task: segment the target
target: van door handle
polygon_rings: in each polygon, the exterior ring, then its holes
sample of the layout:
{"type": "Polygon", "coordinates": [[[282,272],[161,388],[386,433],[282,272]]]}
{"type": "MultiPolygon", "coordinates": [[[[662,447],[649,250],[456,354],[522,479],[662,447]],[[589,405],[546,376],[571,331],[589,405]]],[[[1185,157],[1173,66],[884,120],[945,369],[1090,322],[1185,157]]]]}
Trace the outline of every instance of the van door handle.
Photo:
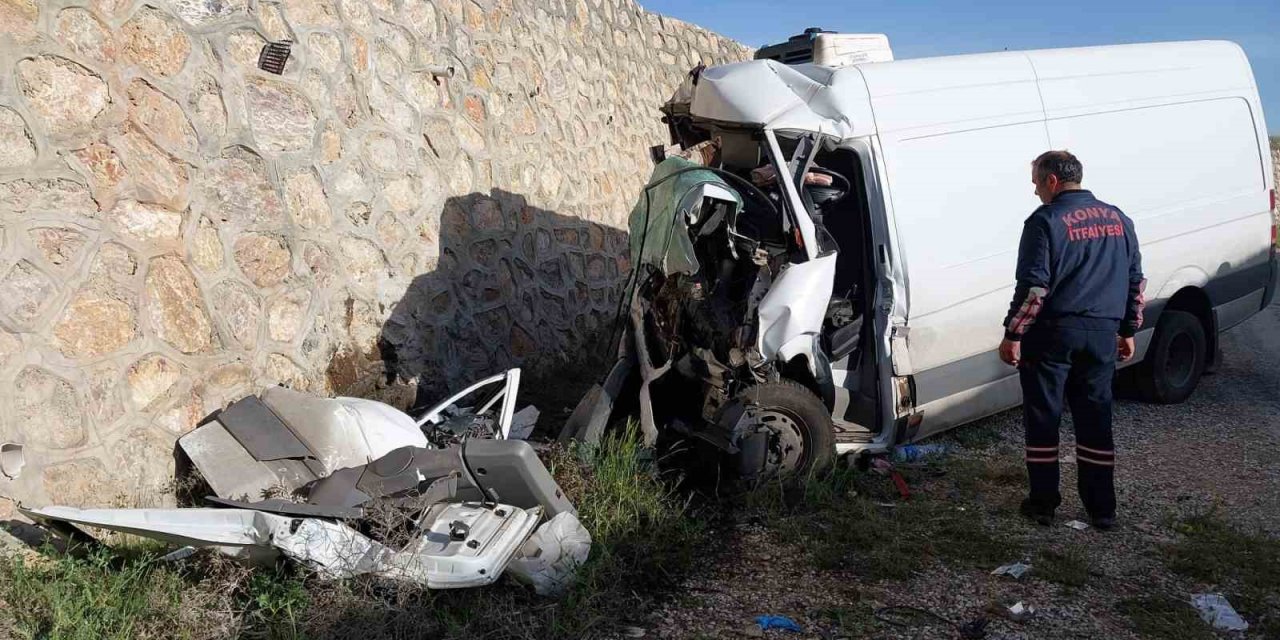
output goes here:
{"type": "Polygon", "coordinates": [[[881,265],[887,264],[887,250],[885,244],[877,245],[879,261],[881,265]]]}

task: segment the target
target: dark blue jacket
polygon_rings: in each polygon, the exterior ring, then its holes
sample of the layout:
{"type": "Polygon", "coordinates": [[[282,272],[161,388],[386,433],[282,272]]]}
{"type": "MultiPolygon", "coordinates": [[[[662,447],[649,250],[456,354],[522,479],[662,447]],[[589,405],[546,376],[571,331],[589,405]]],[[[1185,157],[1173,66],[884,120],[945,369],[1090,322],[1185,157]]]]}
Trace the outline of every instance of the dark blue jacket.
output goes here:
{"type": "Polygon", "coordinates": [[[1004,324],[1007,339],[1018,341],[1033,324],[1116,331],[1121,336],[1133,336],[1142,323],[1145,281],[1142,272],[1139,245],[1132,222],[1120,209],[1096,199],[1088,190],[1070,190],[1059,193],[1050,204],[1041,206],[1025,221],[1018,254],[1015,295],[1004,324]]]}

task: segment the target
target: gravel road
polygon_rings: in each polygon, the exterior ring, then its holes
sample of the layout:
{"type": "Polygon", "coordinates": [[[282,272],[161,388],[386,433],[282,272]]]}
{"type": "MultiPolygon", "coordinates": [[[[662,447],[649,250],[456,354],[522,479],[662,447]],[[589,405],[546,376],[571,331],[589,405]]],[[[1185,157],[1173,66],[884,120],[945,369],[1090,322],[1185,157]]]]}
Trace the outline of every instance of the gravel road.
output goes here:
{"type": "MultiPolygon", "coordinates": [[[[939,564],[907,580],[863,583],[854,574],[816,570],[798,551],[776,536],[749,523],[739,525],[724,559],[684,582],[668,605],[635,621],[629,637],[691,638],[794,637],[955,638],[955,629],[928,621],[906,628],[865,621],[873,608],[892,604],[923,607],[958,622],[981,615],[991,602],[1010,603],[1021,600],[1038,608],[1034,617],[1024,622],[992,619],[988,638],[1138,638],[1131,625],[1114,607],[1119,599],[1163,594],[1182,601],[1203,588],[1165,570],[1160,559],[1159,546],[1174,539],[1170,518],[1216,507],[1224,518],[1244,529],[1280,536],[1280,305],[1274,305],[1223,336],[1224,363],[1216,374],[1205,377],[1191,398],[1181,405],[1160,406],[1125,400],[1117,401],[1115,418],[1120,529],[1110,533],[1070,530],[1061,523],[1085,516],[1075,493],[1074,464],[1062,465],[1063,503],[1056,526],[1042,529],[1011,518],[1007,524],[1034,550],[1072,544],[1087,549],[1090,580],[1082,587],[1068,587],[1038,579],[991,578],[985,570],[957,570],[939,564]],[[761,632],[751,623],[755,616],[768,613],[792,616],[806,633],[761,632]],[[831,609],[845,609],[865,618],[852,635],[831,619],[831,609]]],[[[971,455],[984,459],[1022,456],[1021,412],[1012,410],[975,424],[999,431],[1000,443],[971,455]]],[[[1073,441],[1069,416],[1062,428],[1063,451],[1069,451],[1073,441]]]]}

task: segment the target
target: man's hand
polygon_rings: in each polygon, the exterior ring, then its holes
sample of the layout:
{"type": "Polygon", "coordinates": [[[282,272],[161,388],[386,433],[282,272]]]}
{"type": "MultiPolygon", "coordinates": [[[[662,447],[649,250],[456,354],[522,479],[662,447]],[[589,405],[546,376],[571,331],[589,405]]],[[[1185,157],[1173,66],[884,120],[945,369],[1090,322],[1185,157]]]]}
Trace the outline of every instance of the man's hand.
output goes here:
{"type": "Polygon", "coordinates": [[[1134,356],[1135,350],[1135,339],[1132,337],[1117,336],[1117,343],[1118,357],[1121,362],[1129,361],[1134,356]]]}
{"type": "Polygon", "coordinates": [[[1012,341],[1005,338],[1000,345],[999,350],[1000,359],[1008,365],[1016,367],[1020,364],[1021,348],[1020,350],[1021,343],[1017,341],[1012,341]]]}

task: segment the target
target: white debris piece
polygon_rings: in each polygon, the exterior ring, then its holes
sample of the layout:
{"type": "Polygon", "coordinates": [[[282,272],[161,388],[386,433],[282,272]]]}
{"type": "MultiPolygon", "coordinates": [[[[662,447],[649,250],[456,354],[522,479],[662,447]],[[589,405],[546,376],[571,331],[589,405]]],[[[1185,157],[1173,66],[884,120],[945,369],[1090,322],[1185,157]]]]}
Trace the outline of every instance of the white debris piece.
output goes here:
{"type": "Polygon", "coordinates": [[[590,552],[592,541],[590,534],[572,512],[562,512],[537,529],[521,548],[508,567],[513,576],[525,583],[532,584],[539,595],[550,596],[558,595],[572,583],[579,566],[586,562],[590,552]]]}
{"type": "Polygon", "coordinates": [[[127,533],[189,547],[213,547],[232,557],[264,565],[282,554],[328,578],[346,578],[363,574],[374,574],[393,579],[411,581],[433,589],[485,586],[497,579],[542,517],[542,506],[524,509],[506,505],[483,505],[476,503],[441,503],[433,506],[423,524],[424,532],[399,552],[367,537],[344,524],[324,519],[292,517],[245,509],[184,508],[180,509],[82,509],[60,506],[19,510],[32,519],[65,522],[127,533]]]}
{"type": "Polygon", "coordinates": [[[1015,579],[1019,579],[1031,570],[1031,565],[1020,562],[1011,564],[1003,565],[991,572],[992,576],[1007,575],[1015,579]]]}
{"type": "Polygon", "coordinates": [[[529,405],[514,414],[511,423],[510,432],[507,439],[522,440],[527,439],[536,425],[540,412],[535,406],[529,405]]]}
{"type": "Polygon", "coordinates": [[[1034,615],[1036,610],[1034,606],[1026,605],[1021,601],[1019,601],[1008,608],[1009,616],[1013,621],[1022,621],[1027,619],[1034,615]]]}
{"type": "Polygon", "coordinates": [[[187,558],[195,554],[197,550],[194,546],[184,546],[159,558],[159,561],[164,562],[176,562],[187,558]]]}
{"type": "Polygon", "coordinates": [[[23,445],[15,443],[4,443],[0,445],[0,473],[10,479],[16,479],[19,475],[25,465],[25,458],[23,445]]]}
{"type": "Polygon", "coordinates": [[[1231,631],[1246,631],[1250,626],[1235,610],[1223,595],[1214,593],[1204,593],[1193,596],[1192,603],[1199,612],[1202,619],[1216,629],[1231,631]]]}
{"type": "Polygon", "coordinates": [[[1082,531],[1088,529],[1090,525],[1089,524],[1079,520],[1073,520],[1064,524],[1066,525],[1064,526],[1074,529],[1078,531],[1082,531]]]}

